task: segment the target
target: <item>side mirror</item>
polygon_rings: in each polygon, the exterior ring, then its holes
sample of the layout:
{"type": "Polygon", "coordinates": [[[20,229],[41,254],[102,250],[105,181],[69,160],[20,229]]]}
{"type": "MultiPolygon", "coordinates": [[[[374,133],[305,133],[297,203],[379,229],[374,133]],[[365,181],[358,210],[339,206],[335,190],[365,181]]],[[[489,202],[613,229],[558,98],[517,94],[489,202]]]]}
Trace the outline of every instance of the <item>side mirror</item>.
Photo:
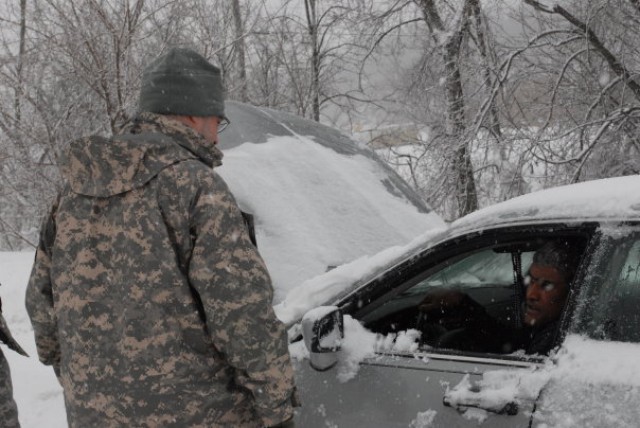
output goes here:
{"type": "Polygon", "coordinates": [[[337,362],[337,353],[340,349],[342,340],[344,336],[344,328],[343,315],[339,308],[332,306],[323,306],[312,310],[306,313],[302,320],[303,337],[307,348],[310,354],[310,363],[311,367],[319,371],[324,371],[333,367],[337,362]]]}

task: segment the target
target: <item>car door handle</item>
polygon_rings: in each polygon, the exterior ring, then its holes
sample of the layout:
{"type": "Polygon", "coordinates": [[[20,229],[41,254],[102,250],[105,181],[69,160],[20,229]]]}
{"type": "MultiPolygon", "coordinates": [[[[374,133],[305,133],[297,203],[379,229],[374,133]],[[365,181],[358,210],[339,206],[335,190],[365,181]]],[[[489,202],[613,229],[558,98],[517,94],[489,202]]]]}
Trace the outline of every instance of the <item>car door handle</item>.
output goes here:
{"type": "Polygon", "coordinates": [[[465,400],[456,400],[455,403],[445,395],[443,402],[444,406],[454,408],[459,411],[462,411],[468,408],[476,408],[500,415],[506,415],[513,416],[518,414],[519,408],[518,404],[515,402],[508,402],[505,404],[495,404],[493,405],[485,403],[478,399],[469,398],[465,400]]]}

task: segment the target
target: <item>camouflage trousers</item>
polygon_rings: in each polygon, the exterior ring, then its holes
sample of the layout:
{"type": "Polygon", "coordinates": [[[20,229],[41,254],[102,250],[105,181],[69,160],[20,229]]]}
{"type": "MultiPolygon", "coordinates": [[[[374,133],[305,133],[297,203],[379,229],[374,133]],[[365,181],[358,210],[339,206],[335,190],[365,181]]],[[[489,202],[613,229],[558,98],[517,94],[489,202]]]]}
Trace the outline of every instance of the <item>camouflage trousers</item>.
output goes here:
{"type": "Polygon", "coordinates": [[[0,425],[4,428],[19,428],[18,413],[16,404],[13,398],[12,383],[8,364],[1,350],[0,351],[0,425]]]}

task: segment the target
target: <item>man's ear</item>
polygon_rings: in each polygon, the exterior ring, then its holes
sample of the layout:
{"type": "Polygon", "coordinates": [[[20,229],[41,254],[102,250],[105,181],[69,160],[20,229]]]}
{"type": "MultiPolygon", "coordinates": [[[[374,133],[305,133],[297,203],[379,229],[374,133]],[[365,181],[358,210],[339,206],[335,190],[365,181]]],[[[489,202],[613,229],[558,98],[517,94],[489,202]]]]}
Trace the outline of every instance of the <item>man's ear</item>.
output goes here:
{"type": "Polygon", "coordinates": [[[184,116],[189,123],[189,124],[194,125],[198,122],[197,121],[195,117],[196,116],[186,115],[184,116]]]}

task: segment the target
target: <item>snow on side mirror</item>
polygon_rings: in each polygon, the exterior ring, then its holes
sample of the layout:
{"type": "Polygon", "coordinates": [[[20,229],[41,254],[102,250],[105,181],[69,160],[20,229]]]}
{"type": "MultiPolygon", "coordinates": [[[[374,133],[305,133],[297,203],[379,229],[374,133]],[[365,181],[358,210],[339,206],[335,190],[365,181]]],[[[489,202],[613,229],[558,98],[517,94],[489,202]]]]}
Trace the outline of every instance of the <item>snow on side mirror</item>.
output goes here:
{"type": "Polygon", "coordinates": [[[340,349],[342,340],[344,336],[344,325],[342,312],[336,306],[323,306],[314,309],[306,313],[302,320],[303,337],[307,348],[310,354],[310,363],[311,367],[319,371],[324,371],[333,367],[337,362],[337,353],[340,349]]]}

